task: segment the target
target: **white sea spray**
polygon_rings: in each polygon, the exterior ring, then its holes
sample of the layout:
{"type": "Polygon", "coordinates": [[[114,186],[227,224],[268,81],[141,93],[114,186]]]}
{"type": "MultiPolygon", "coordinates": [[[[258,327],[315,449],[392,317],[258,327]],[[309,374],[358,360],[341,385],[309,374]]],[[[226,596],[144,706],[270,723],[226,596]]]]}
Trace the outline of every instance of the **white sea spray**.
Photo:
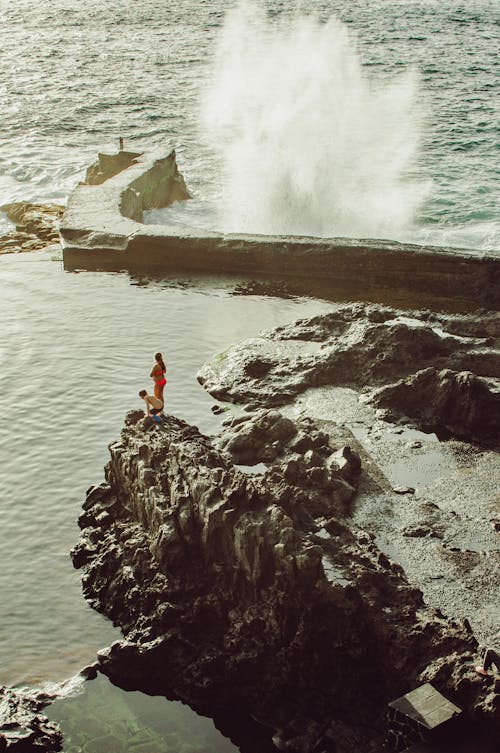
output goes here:
{"type": "Polygon", "coordinates": [[[413,67],[392,78],[376,79],[368,76],[359,59],[355,33],[332,15],[325,24],[314,17],[297,14],[291,19],[270,18],[260,4],[245,2],[228,12],[220,34],[212,79],[202,106],[202,124],[222,162],[222,189],[219,202],[220,226],[228,230],[278,234],[335,235],[385,237],[408,229],[430,186],[426,181],[412,177],[418,151],[424,114],[419,105],[418,73],[413,67]]]}

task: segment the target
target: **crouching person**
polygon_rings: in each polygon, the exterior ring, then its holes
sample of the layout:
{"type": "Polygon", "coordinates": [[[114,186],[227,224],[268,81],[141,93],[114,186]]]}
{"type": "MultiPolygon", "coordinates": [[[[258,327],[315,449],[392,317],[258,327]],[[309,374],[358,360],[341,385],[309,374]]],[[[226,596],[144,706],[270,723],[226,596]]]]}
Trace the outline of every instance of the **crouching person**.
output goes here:
{"type": "Polygon", "coordinates": [[[154,395],[148,394],[146,390],[140,390],[139,395],[146,404],[146,416],[144,424],[146,428],[155,424],[161,425],[165,418],[163,414],[164,401],[154,395]]]}

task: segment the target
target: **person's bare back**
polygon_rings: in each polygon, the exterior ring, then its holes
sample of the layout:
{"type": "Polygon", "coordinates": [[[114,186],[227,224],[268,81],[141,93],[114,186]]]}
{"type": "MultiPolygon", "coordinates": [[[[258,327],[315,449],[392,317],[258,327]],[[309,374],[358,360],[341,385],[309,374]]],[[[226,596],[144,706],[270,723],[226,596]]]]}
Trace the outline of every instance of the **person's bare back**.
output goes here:
{"type": "Polygon", "coordinates": [[[163,400],[153,395],[148,394],[146,390],[141,390],[138,395],[144,400],[146,404],[147,416],[154,415],[162,412],[164,404],[163,400]]]}

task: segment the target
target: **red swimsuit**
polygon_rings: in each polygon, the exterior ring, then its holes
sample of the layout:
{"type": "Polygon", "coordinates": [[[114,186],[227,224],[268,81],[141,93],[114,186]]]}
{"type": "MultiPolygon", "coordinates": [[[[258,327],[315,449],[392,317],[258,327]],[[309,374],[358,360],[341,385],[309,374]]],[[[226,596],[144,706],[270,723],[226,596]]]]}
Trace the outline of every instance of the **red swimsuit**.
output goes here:
{"type": "MultiPolygon", "coordinates": [[[[163,387],[165,386],[167,382],[165,374],[165,372],[161,371],[161,376],[156,372],[153,377],[156,385],[163,387]],[[158,376],[160,376],[159,380],[158,376]]],[[[160,369],[162,367],[158,366],[159,370],[160,369]]]]}

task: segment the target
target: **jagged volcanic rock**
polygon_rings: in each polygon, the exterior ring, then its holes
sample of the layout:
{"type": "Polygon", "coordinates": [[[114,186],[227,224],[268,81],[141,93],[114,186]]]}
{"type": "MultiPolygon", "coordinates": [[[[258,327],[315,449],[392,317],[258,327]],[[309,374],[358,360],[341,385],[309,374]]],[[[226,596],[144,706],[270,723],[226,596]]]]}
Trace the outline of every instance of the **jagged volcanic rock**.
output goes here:
{"type": "Polygon", "coordinates": [[[100,669],[121,687],[180,699],[201,712],[221,719],[247,714],[268,727],[278,749],[293,753],[379,751],[382,732],[378,725],[386,702],[416,686],[419,673],[442,661],[440,689],[481,716],[486,695],[478,675],[454,685],[449,663],[471,658],[478,644],[467,629],[425,606],[421,592],[408,584],[401,569],[378,550],[369,534],[352,526],[345,510],[361,472],[359,458],[346,448],[332,447],[333,441],[307,421],[295,425],[273,411],[260,413],[231,426],[218,449],[195,428],[169,416],[162,426],[145,430],[141,411],[128,414],[120,441],[110,446],[111,460],[106,469],[106,482],[89,490],[80,521],[83,537],[73,552],[74,566],[83,568],[83,590],[90,603],[120,626],[126,638],[99,655],[100,669]],[[259,433],[264,425],[277,432],[271,465],[263,476],[243,474],[229,456],[258,460],[259,433]]]}
{"type": "Polygon", "coordinates": [[[62,735],[57,725],[49,720],[40,712],[55,698],[41,691],[11,688],[4,686],[0,686],[0,751],[8,751],[14,753],[54,753],[62,749],[62,735]]]}
{"type": "Polygon", "coordinates": [[[377,407],[389,410],[389,414],[404,415],[431,429],[446,430],[455,436],[466,439],[493,440],[500,440],[500,385],[497,381],[480,378],[469,372],[456,372],[446,369],[439,371],[433,368],[427,368],[393,384],[379,389],[372,396],[370,402],[377,407]]]}
{"type": "Polygon", "coordinates": [[[216,399],[266,406],[283,406],[308,388],[326,385],[353,388],[366,394],[378,388],[374,399],[396,419],[410,417],[420,426],[446,429],[461,438],[476,440],[499,439],[500,413],[500,316],[491,312],[474,315],[439,315],[426,312],[404,312],[387,308],[357,304],[340,307],[334,312],[281,327],[236,345],[201,369],[197,378],[216,399]]]}

